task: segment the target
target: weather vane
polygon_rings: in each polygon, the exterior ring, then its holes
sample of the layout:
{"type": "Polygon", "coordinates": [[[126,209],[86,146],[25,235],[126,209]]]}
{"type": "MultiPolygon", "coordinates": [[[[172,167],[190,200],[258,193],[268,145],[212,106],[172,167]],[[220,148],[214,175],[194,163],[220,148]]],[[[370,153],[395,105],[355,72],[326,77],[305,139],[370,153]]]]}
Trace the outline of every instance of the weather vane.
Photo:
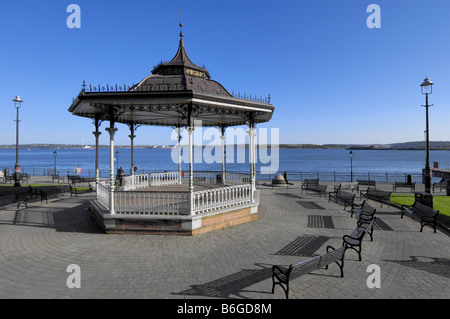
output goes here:
{"type": "Polygon", "coordinates": [[[180,37],[183,37],[183,33],[182,30],[183,26],[182,21],[182,10],[180,7],[180,25],[179,23],[180,29],[180,37]]]}

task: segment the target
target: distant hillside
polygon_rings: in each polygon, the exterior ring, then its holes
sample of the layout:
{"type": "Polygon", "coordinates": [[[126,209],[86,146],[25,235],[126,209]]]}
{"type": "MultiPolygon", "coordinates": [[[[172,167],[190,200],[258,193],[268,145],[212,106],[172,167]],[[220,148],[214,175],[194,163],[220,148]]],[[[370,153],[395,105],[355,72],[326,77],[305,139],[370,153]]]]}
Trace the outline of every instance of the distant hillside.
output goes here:
{"type": "MultiPolygon", "coordinates": [[[[425,141],[416,141],[414,142],[408,142],[388,144],[383,144],[361,145],[352,145],[347,148],[351,149],[362,149],[385,150],[425,150],[425,141]]],[[[430,150],[450,150],[450,141],[430,141],[430,150]]]]}

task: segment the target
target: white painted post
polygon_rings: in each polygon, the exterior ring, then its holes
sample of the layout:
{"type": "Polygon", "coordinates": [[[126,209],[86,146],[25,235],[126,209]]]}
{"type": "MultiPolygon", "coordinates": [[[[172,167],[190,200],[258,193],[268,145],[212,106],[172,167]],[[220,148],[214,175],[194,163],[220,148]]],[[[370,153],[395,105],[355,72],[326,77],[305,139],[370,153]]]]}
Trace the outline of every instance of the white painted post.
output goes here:
{"type": "Polygon", "coordinates": [[[250,169],[250,176],[251,192],[251,196],[252,202],[254,202],[255,182],[255,151],[255,144],[256,146],[255,139],[256,135],[255,124],[251,122],[249,122],[249,128],[248,132],[249,136],[249,147],[250,169]]]}
{"type": "Polygon", "coordinates": [[[225,153],[226,155],[225,148],[225,127],[222,127],[221,130],[222,149],[222,184],[225,184],[226,182],[226,168],[225,157],[226,159],[225,153]]]}
{"type": "Polygon", "coordinates": [[[110,214],[113,215],[115,214],[114,203],[115,178],[114,169],[114,135],[118,128],[110,127],[105,129],[108,131],[110,135],[110,214]]]}
{"type": "Polygon", "coordinates": [[[93,133],[95,137],[95,142],[96,146],[95,153],[95,180],[97,185],[99,182],[100,177],[99,176],[99,164],[98,166],[99,158],[99,137],[101,134],[101,132],[95,131],[91,133],[93,133]]]}
{"type": "Polygon", "coordinates": [[[194,200],[193,193],[194,189],[193,180],[193,138],[194,126],[187,127],[187,128],[189,139],[189,184],[190,204],[190,215],[194,215],[194,200]]]}
{"type": "Polygon", "coordinates": [[[178,184],[182,184],[181,175],[182,171],[181,170],[181,142],[180,144],[181,138],[181,129],[182,128],[178,127],[178,137],[177,135],[178,143],[178,184]]]}
{"type": "Polygon", "coordinates": [[[128,137],[130,138],[131,158],[131,175],[133,176],[135,174],[134,169],[134,138],[137,136],[133,134],[130,134],[128,137]]]}

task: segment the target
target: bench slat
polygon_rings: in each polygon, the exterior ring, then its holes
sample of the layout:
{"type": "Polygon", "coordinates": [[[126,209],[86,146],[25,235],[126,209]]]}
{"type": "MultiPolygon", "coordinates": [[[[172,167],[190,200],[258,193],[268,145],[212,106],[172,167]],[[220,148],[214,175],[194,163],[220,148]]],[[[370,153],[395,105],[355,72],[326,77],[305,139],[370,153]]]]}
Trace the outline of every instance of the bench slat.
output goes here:
{"type": "Polygon", "coordinates": [[[345,210],[347,205],[353,205],[354,203],[355,194],[349,193],[345,191],[339,189],[334,192],[330,192],[329,195],[329,201],[330,201],[332,197],[336,202],[337,204],[337,201],[340,201],[344,203],[344,210],[345,210]]]}
{"type": "Polygon", "coordinates": [[[322,268],[327,266],[332,263],[342,259],[344,255],[345,249],[344,247],[340,247],[339,249],[333,250],[330,252],[321,256],[322,257],[320,260],[318,268],[322,268]]]}
{"type": "Polygon", "coordinates": [[[280,266],[272,266],[272,279],[273,283],[272,288],[272,295],[274,292],[275,285],[279,285],[284,291],[287,299],[289,299],[288,295],[289,293],[289,283],[290,279],[294,279],[301,276],[323,267],[328,268],[328,265],[334,262],[337,263],[340,268],[341,272],[341,279],[343,276],[343,272],[345,247],[340,247],[339,249],[335,249],[331,246],[327,246],[327,253],[301,262],[295,265],[291,265],[287,268],[280,266]]]}

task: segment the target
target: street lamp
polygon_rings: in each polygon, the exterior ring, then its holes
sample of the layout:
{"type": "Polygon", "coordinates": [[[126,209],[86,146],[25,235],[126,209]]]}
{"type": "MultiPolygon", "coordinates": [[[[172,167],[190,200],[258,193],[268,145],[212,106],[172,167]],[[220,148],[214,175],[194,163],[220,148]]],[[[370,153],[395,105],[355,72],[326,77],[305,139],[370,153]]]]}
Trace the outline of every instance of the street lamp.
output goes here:
{"type": "Polygon", "coordinates": [[[351,161],[351,182],[353,182],[353,171],[352,162],[354,155],[352,151],[349,152],[349,157],[351,161]]]}
{"type": "Polygon", "coordinates": [[[421,85],[421,91],[426,97],[426,105],[423,106],[426,108],[426,162],[424,172],[425,177],[424,175],[425,192],[427,193],[431,193],[431,171],[429,161],[430,163],[429,152],[429,131],[428,110],[429,106],[433,106],[428,104],[428,95],[432,93],[432,87],[434,83],[427,77],[426,77],[421,85]]]}
{"type": "Polygon", "coordinates": [[[54,175],[56,176],[57,175],[56,172],[56,160],[57,154],[56,150],[53,152],[54,156],[54,175]]]}
{"type": "Polygon", "coordinates": [[[15,184],[14,182],[14,187],[21,187],[20,182],[20,175],[19,154],[19,125],[19,110],[23,101],[24,100],[21,100],[20,96],[15,96],[17,97],[13,100],[15,103],[15,107],[17,111],[16,120],[16,161],[14,169],[15,171],[14,176],[15,184]]]}

